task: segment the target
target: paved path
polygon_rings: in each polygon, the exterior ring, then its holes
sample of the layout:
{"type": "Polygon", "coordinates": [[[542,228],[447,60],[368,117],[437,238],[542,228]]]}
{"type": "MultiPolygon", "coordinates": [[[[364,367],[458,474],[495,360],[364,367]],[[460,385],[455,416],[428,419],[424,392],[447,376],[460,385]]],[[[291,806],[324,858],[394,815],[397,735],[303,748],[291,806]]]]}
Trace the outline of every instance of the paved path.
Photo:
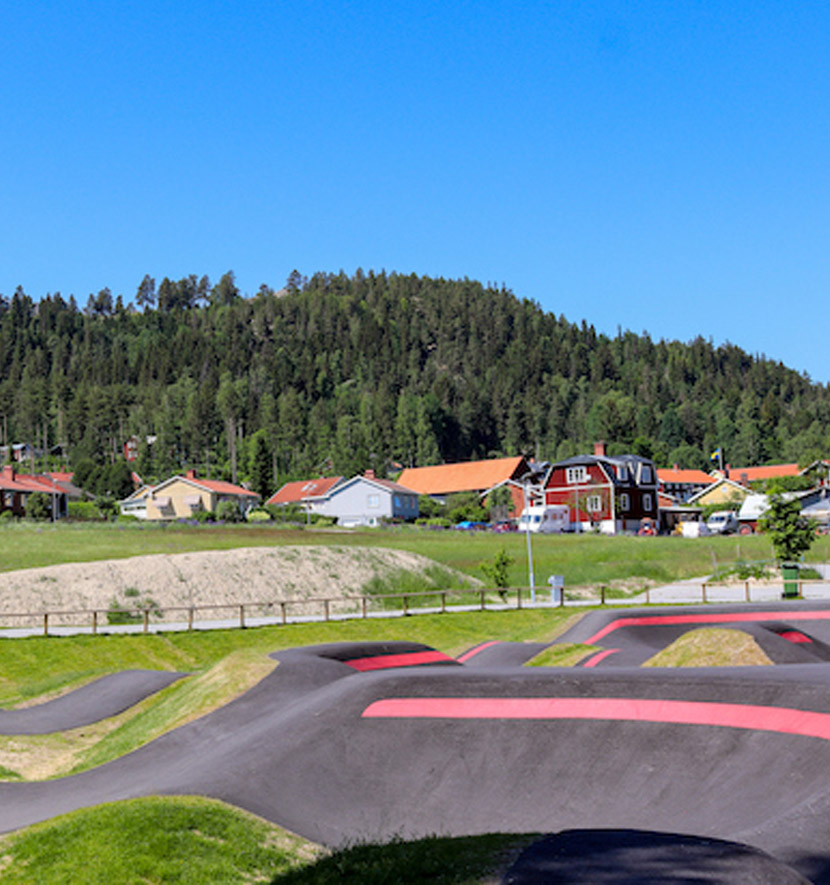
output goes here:
{"type": "MultiPolygon", "coordinates": [[[[733,627],[767,630],[776,667],[648,670],[626,664],[622,654],[592,669],[523,668],[517,665],[537,647],[486,642],[455,659],[415,643],[343,643],[277,652],[280,666],[244,695],[219,710],[175,730],[120,759],[81,774],[45,782],[0,784],[0,831],[16,828],[83,806],[148,794],[202,794],[238,805],[325,845],[436,834],[586,830],[658,831],[703,839],[721,839],[758,849],[816,883],[830,882],[830,784],[823,775],[830,769],[830,666],[820,652],[830,643],[830,603],[775,603],[765,605],[594,611],[563,638],[641,654],[670,642],[677,632],[697,626],[708,616],[735,617],[733,627]],[[787,663],[786,650],[813,645],[801,662],[787,663]]],[[[743,851],[748,864],[758,853],[743,851]]]]}

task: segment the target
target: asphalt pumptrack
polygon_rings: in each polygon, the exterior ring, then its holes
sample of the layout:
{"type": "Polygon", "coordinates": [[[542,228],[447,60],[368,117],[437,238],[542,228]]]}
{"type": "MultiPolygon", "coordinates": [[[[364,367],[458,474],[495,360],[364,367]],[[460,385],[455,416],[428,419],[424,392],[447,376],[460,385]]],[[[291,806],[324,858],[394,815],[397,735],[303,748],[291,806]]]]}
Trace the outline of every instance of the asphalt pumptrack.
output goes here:
{"type": "MultiPolygon", "coordinates": [[[[830,883],[830,603],[789,601],[781,603],[592,611],[556,641],[589,643],[601,648],[575,668],[523,667],[545,644],[486,642],[453,659],[424,645],[404,642],[326,645],[275,652],[279,666],[247,693],[216,711],[172,731],[120,759],[83,773],[51,781],[0,784],[0,831],[10,831],[80,807],[151,794],[199,794],[237,805],[318,843],[336,847],[364,841],[508,832],[547,834],[524,851],[503,878],[512,885],[541,882],[830,883]],[[728,627],[750,633],[776,666],[643,670],[639,665],[687,631],[706,626],[728,627]]],[[[112,716],[185,674],[133,671],[106,677],[58,700],[23,710],[0,711],[0,734],[51,733],[112,716]]]]}

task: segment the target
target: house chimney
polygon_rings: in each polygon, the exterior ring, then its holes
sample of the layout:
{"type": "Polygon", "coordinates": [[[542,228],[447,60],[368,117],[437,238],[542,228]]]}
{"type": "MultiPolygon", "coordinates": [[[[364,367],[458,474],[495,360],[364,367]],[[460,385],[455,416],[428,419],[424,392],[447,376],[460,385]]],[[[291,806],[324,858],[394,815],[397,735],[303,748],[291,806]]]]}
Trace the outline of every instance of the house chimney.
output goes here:
{"type": "Polygon", "coordinates": [[[675,462],[673,465],[673,470],[675,470],[675,471],[679,470],[679,464],[675,462]]]}
{"type": "Polygon", "coordinates": [[[606,457],[606,445],[604,440],[601,440],[594,443],[594,455],[597,457],[606,457]]]}
{"type": "Polygon", "coordinates": [[[364,474],[365,478],[370,479],[375,479],[375,473],[374,469],[370,468],[366,470],[364,474]]]}
{"type": "Polygon", "coordinates": [[[3,467],[2,475],[7,479],[14,480],[15,476],[15,469],[13,465],[7,465],[3,467]]]}
{"type": "Polygon", "coordinates": [[[186,478],[191,479],[196,479],[196,473],[195,469],[188,469],[186,472],[186,478]]]}

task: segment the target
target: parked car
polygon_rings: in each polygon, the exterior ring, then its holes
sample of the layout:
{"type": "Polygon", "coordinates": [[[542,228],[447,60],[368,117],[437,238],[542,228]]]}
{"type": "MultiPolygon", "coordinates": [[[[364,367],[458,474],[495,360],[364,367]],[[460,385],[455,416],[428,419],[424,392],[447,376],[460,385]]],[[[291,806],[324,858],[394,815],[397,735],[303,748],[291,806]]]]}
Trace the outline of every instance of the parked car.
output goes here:
{"type": "Polygon", "coordinates": [[[464,520],[455,525],[455,529],[462,530],[482,530],[488,528],[488,523],[468,520],[464,520]]]}
{"type": "Polygon", "coordinates": [[[719,511],[712,514],[706,522],[707,527],[712,534],[726,534],[734,532],[738,530],[739,526],[737,515],[734,511],[719,511]]]}

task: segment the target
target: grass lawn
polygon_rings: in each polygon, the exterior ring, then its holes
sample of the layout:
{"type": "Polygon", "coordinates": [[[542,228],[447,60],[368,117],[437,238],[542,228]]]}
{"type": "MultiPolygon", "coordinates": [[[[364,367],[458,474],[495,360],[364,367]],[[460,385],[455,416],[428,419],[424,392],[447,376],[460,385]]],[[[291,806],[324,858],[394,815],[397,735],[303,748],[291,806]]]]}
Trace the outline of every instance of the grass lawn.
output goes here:
{"type": "Polygon", "coordinates": [[[495,881],[522,847],[532,840],[533,836],[499,835],[459,838],[434,838],[382,846],[359,846],[333,854],[268,822],[216,801],[193,797],[151,797],[83,809],[23,830],[0,840],[0,880],[8,885],[61,885],[82,881],[87,885],[144,885],[148,883],[175,883],[179,885],[229,885],[233,883],[269,882],[273,885],[338,885],[345,882],[363,885],[387,885],[392,882],[426,882],[446,885],[495,881]]]}
{"type": "MultiPolygon", "coordinates": [[[[121,523],[31,524],[26,522],[0,526],[0,571],[149,554],[231,549],[244,546],[315,545],[342,545],[383,546],[415,552],[481,579],[481,563],[492,559],[503,548],[513,560],[508,576],[512,586],[528,586],[526,538],[517,533],[437,531],[406,526],[363,530],[283,529],[271,524],[232,526],[203,526],[121,523]]],[[[763,536],[735,536],[688,539],[673,537],[644,538],[627,536],[571,535],[533,536],[532,545],[537,586],[545,587],[549,575],[564,574],[566,587],[622,581],[669,581],[711,574],[719,568],[740,561],[770,560],[772,554],[769,540],[763,536]]],[[[830,561],[830,535],[817,539],[808,557],[812,561],[830,561]]]]}

